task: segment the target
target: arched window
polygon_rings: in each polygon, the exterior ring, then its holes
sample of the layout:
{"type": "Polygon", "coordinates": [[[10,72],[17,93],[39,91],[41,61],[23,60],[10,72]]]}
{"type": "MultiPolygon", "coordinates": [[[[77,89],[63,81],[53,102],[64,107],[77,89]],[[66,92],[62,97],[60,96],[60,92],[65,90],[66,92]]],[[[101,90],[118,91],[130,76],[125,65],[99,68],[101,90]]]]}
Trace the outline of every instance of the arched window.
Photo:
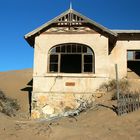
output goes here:
{"type": "Polygon", "coordinates": [[[49,52],[49,72],[54,73],[94,73],[95,68],[94,57],[94,53],[91,49],[91,48],[86,45],[74,43],[65,43],[67,44],[62,44],[54,46],[49,52]]]}

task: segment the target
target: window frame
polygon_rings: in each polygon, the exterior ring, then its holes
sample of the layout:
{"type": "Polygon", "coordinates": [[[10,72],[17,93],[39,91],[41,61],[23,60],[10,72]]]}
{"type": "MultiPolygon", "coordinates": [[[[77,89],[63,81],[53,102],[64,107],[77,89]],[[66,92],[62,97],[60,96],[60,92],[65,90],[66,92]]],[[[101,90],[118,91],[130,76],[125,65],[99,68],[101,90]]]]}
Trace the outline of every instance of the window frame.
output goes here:
{"type": "Polygon", "coordinates": [[[127,57],[127,61],[140,61],[140,57],[138,60],[136,57],[136,53],[139,52],[140,54],[140,50],[127,50],[127,57]],[[129,55],[128,57],[129,54],[128,53],[130,52],[134,53],[133,54],[132,58],[133,57],[132,59],[128,59],[129,55]]]}
{"type": "Polygon", "coordinates": [[[53,74],[58,73],[65,73],[69,74],[66,72],[60,72],[61,70],[61,55],[64,54],[72,55],[75,54],[73,55],[77,54],[79,55],[80,53],[81,57],[81,73],[73,73],[76,74],[87,74],[89,73],[94,74],[95,72],[95,55],[92,49],[88,46],[84,44],[74,43],[66,43],[62,44],[56,45],[51,48],[48,53],[48,70],[47,68],[48,73],[53,73],[51,74],[55,73],[53,74]],[[51,65],[50,59],[51,55],[58,55],[58,71],[56,72],[51,72],[50,69],[50,63],[51,65]],[[92,63],[84,63],[84,56],[85,56],[88,55],[92,56],[92,63]],[[85,72],[84,69],[84,65],[87,64],[91,64],[92,66],[91,65],[92,70],[91,72],[89,71],[90,72],[85,72]],[[78,46],[82,47],[81,52],[72,52],[72,46],[76,46],[76,51],[78,50],[78,46]],[[58,48],[56,47],[60,47],[60,52],[56,52],[55,50],[55,53],[50,52],[53,51],[51,50],[58,48]],[[67,53],[66,50],[65,48],[65,52],[61,52],[61,50],[64,45],[67,49],[67,53]],[[71,52],[68,52],[68,48],[67,47],[69,44],[71,47],[71,52]],[[87,51],[85,53],[85,46],[86,48],[87,51]],[[90,53],[87,52],[90,50],[90,53]]]}

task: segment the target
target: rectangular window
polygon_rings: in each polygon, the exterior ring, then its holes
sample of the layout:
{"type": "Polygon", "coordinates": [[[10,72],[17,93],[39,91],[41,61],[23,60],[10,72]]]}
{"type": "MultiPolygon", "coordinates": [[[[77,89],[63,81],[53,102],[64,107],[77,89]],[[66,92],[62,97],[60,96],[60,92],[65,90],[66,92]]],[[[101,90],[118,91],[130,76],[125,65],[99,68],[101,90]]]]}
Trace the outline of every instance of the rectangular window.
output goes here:
{"type": "Polygon", "coordinates": [[[61,47],[61,52],[64,53],[65,53],[66,49],[66,47],[64,46],[61,47]]]}
{"type": "Polygon", "coordinates": [[[58,72],[58,55],[50,55],[50,65],[49,69],[51,69],[48,71],[53,72],[58,72]]]}
{"type": "Polygon", "coordinates": [[[84,72],[92,72],[93,71],[92,68],[93,70],[92,66],[93,67],[92,63],[93,63],[92,57],[93,59],[92,55],[84,55],[84,72]]]}
{"type": "Polygon", "coordinates": [[[135,54],[135,59],[140,59],[140,51],[136,51],[135,54]]]}
{"type": "Polygon", "coordinates": [[[133,60],[134,61],[140,60],[140,50],[131,50],[127,51],[127,60],[129,61],[133,60]]]}
{"type": "Polygon", "coordinates": [[[60,47],[56,47],[56,52],[59,53],[60,53],[60,47]]]}
{"type": "Polygon", "coordinates": [[[67,45],[67,53],[71,53],[71,45],[67,45]]]}
{"type": "Polygon", "coordinates": [[[127,60],[133,60],[134,59],[134,55],[133,51],[128,51],[127,54],[127,60]]]}
{"type": "Polygon", "coordinates": [[[82,66],[81,63],[82,55],[80,54],[61,54],[60,68],[60,72],[65,73],[81,73],[82,66]]]}
{"type": "Polygon", "coordinates": [[[72,47],[72,53],[76,53],[76,48],[73,44],[72,47]]]}

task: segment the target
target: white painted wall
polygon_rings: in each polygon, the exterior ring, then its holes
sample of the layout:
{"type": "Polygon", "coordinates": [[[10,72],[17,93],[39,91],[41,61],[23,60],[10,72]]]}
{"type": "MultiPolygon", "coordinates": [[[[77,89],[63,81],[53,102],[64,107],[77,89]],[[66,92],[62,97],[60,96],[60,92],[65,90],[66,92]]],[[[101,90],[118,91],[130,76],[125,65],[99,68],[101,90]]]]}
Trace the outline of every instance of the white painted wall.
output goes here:
{"type": "Polygon", "coordinates": [[[50,88],[52,93],[53,92],[92,92],[96,90],[99,86],[99,85],[107,80],[109,76],[109,72],[108,47],[108,38],[105,37],[99,34],[43,34],[35,38],[35,44],[34,65],[34,83],[33,92],[50,92],[50,88]],[[48,53],[50,49],[54,46],[58,44],[62,44],[63,43],[79,43],[87,45],[92,48],[95,54],[95,73],[89,74],[63,74],[65,73],[55,74],[49,73],[47,72],[48,62],[48,53]],[[74,82],[76,86],[70,87],[65,86],[66,82],[74,82]]]}

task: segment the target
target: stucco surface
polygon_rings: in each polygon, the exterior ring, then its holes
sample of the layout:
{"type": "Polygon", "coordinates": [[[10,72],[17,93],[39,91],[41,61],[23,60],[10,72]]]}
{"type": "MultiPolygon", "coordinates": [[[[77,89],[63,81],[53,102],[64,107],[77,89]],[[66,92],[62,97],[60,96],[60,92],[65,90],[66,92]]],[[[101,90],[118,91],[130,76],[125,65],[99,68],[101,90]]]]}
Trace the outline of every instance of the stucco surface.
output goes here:
{"type": "Polygon", "coordinates": [[[127,76],[127,50],[140,50],[140,41],[117,41],[114,47],[111,52],[108,51],[110,46],[109,47],[108,38],[99,34],[96,32],[92,34],[42,34],[35,38],[34,66],[33,79],[33,86],[32,109],[32,117],[35,118],[45,117],[46,118],[61,114],[67,110],[74,109],[78,108],[79,104],[78,100],[82,100],[95,101],[94,97],[97,89],[104,83],[111,79],[115,78],[115,65],[116,63],[118,66],[119,79],[123,78],[127,76]],[[93,51],[95,55],[95,61],[94,65],[95,69],[95,73],[82,73],[78,74],[74,73],[48,73],[49,57],[49,51],[53,46],[65,43],[77,43],[84,44],[90,47],[93,51]]]}
{"type": "Polygon", "coordinates": [[[114,68],[115,70],[114,64],[118,64],[118,69],[119,77],[120,79],[126,77],[127,77],[127,50],[140,50],[140,40],[126,40],[128,41],[122,40],[124,41],[118,41],[117,40],[116,45],[113,49],[110,55],[109,56],[109,74],[110,76],[108,77],[112,78],[110,79],[115,78],[115,72],[114,68]]]}

